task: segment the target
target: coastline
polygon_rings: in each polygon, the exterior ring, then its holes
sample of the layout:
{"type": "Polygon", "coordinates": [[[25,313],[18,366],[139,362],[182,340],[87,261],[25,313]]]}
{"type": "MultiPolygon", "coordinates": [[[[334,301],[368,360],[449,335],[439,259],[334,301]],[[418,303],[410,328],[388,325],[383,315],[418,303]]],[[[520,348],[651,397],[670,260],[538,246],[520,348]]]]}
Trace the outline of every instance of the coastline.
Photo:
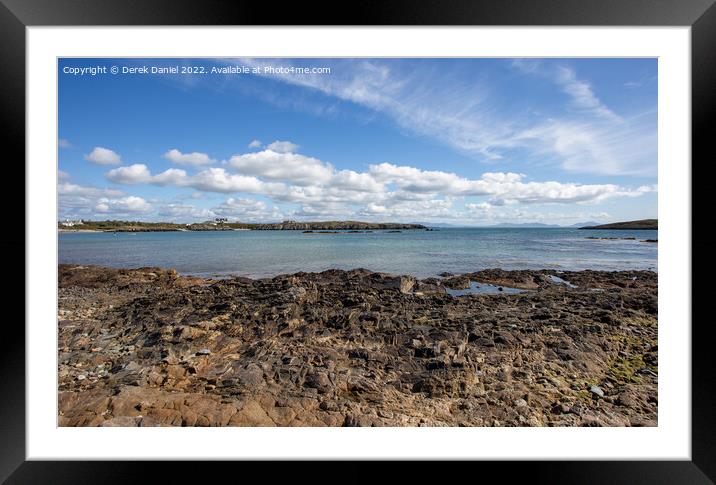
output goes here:
{"type": "Polygon", "coordinates": [[[424,279],[354,269],[292,274],[254,280],[240,277],[219,280],[184,276],[163,268],[113,269],[94,266],[59,265],[59,374],[60,426],[258,426],[656,426],[658,405],[657,274],[649,271],[619,271],[489,270],[424,279]],[[493,293],[453,296],[448,293],[475,285],[504,288],[493,293]],[[506,294],[506,288],[521,289],[520,293],[506,294]]]}
{"type": "Polygon", "coordinates": [[[89,229],[74,229],[58,228],[58,233],[95,233],[106,232],[104,231],[95,230],[89,229]]]}
{"type": "Polygon", "coordinates": [[[76,226],[63,226],[61,222],[58,226],[58,232],[170,232],[193,231],[220,231],[253,230],[258,231],[271,230],[294,231],[329,231],[402,230],[433,230],[421,224],[399,223],[370,223],[358,221],[328,221],[308,222],[286,221],[278,223],[271,223],[211,222],[184,224],[160,222],[156,223],[123,221],[86,221],[76,226]],[[82,227],[77,229],[73,227],[82,227]]]}

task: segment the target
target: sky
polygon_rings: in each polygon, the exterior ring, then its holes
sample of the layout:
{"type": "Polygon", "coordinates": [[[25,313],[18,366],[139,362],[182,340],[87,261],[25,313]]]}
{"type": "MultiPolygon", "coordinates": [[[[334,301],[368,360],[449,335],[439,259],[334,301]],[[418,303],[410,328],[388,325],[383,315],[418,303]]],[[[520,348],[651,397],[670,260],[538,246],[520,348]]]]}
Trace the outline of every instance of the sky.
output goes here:
{"type": "Polygon", "coordinates": [[[426,59],[359,58],[343,59],[252,59],[60,59],[58,63],[58,219],[125,220],[194,222],[223,217],[231,221],[348,220],[441,223],[470,226],[516,223],[572,224],[589,221],[608,222],[657,217],[657,59],[426,59]]]}

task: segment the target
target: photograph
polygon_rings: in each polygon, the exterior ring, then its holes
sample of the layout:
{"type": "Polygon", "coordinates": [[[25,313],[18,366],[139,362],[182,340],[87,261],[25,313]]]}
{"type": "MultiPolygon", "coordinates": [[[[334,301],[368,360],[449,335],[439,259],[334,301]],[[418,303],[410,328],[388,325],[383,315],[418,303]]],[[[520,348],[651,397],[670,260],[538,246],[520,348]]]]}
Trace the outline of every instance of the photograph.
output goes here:
{"type": "Polygon", "coordinates": [[[658,168],[659,57],[57,57],[57,320],[46,327],[57,334],[57,427],[659,427],[658,168]]]}

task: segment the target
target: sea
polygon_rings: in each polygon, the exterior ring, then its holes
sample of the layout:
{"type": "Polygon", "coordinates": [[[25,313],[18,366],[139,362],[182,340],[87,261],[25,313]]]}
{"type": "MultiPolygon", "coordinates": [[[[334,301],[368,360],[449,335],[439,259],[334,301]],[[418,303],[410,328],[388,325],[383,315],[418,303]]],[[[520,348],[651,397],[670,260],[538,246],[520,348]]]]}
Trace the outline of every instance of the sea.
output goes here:
{"type": "Polygon", "coordinates": [[[58,263],[88,264],[124,268],[153,266],[176,269],[181,274],[214,277],[244,276],[258,278],[298,272],[318,272],[329,269],[345,269],[364,268],[373,271],[409,275],[425,278],[448,272],[458,274],[490,268],[514,269],[597,270],[657,270],[659,244],[642,242],[647,239],[658,240],[658,230],[582,230],[570,228],[437,228],[433,230],[374,231],[367,233],[304,233],[300,231],[238,231],[115,233],[59,233],[58,263]],[[622,239],[587,239],[591,237],[612,238],[622,239]]]}

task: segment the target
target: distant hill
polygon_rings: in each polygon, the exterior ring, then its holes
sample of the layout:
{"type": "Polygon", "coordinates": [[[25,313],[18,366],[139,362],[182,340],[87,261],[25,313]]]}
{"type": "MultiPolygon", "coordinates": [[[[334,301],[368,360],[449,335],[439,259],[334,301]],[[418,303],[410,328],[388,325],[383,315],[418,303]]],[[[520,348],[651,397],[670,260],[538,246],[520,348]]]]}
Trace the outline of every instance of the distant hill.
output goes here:
{"type": "Polygon", "coordinates": [[[552,224],[538,223],[500,223],[488,227],[501,228],[558,228],[562,226],[552,224]]]}
{"type": "Polygon", "coordinates": [[[632,230],[643,229],[654,230],[658,229],[658,219],[646,219],[640,220],[614,223],[583,227],[579,229],[592,229],[615,230],[632,230]]]}
{"type": "Polygon", "coordinates": [[[465,226],[457,224],[446,223],[430,222],[412,222],[411,224],[428,227],[439,228],[458,228],[465,227],[465,226]]]}
{"type": "Polygon", "coordinates": [[[582,222],[571,225],[565,227],[576,228],[581,228],[600,225],[602,223],[595,221],[588,221],[586,222],[582,222]]]}

